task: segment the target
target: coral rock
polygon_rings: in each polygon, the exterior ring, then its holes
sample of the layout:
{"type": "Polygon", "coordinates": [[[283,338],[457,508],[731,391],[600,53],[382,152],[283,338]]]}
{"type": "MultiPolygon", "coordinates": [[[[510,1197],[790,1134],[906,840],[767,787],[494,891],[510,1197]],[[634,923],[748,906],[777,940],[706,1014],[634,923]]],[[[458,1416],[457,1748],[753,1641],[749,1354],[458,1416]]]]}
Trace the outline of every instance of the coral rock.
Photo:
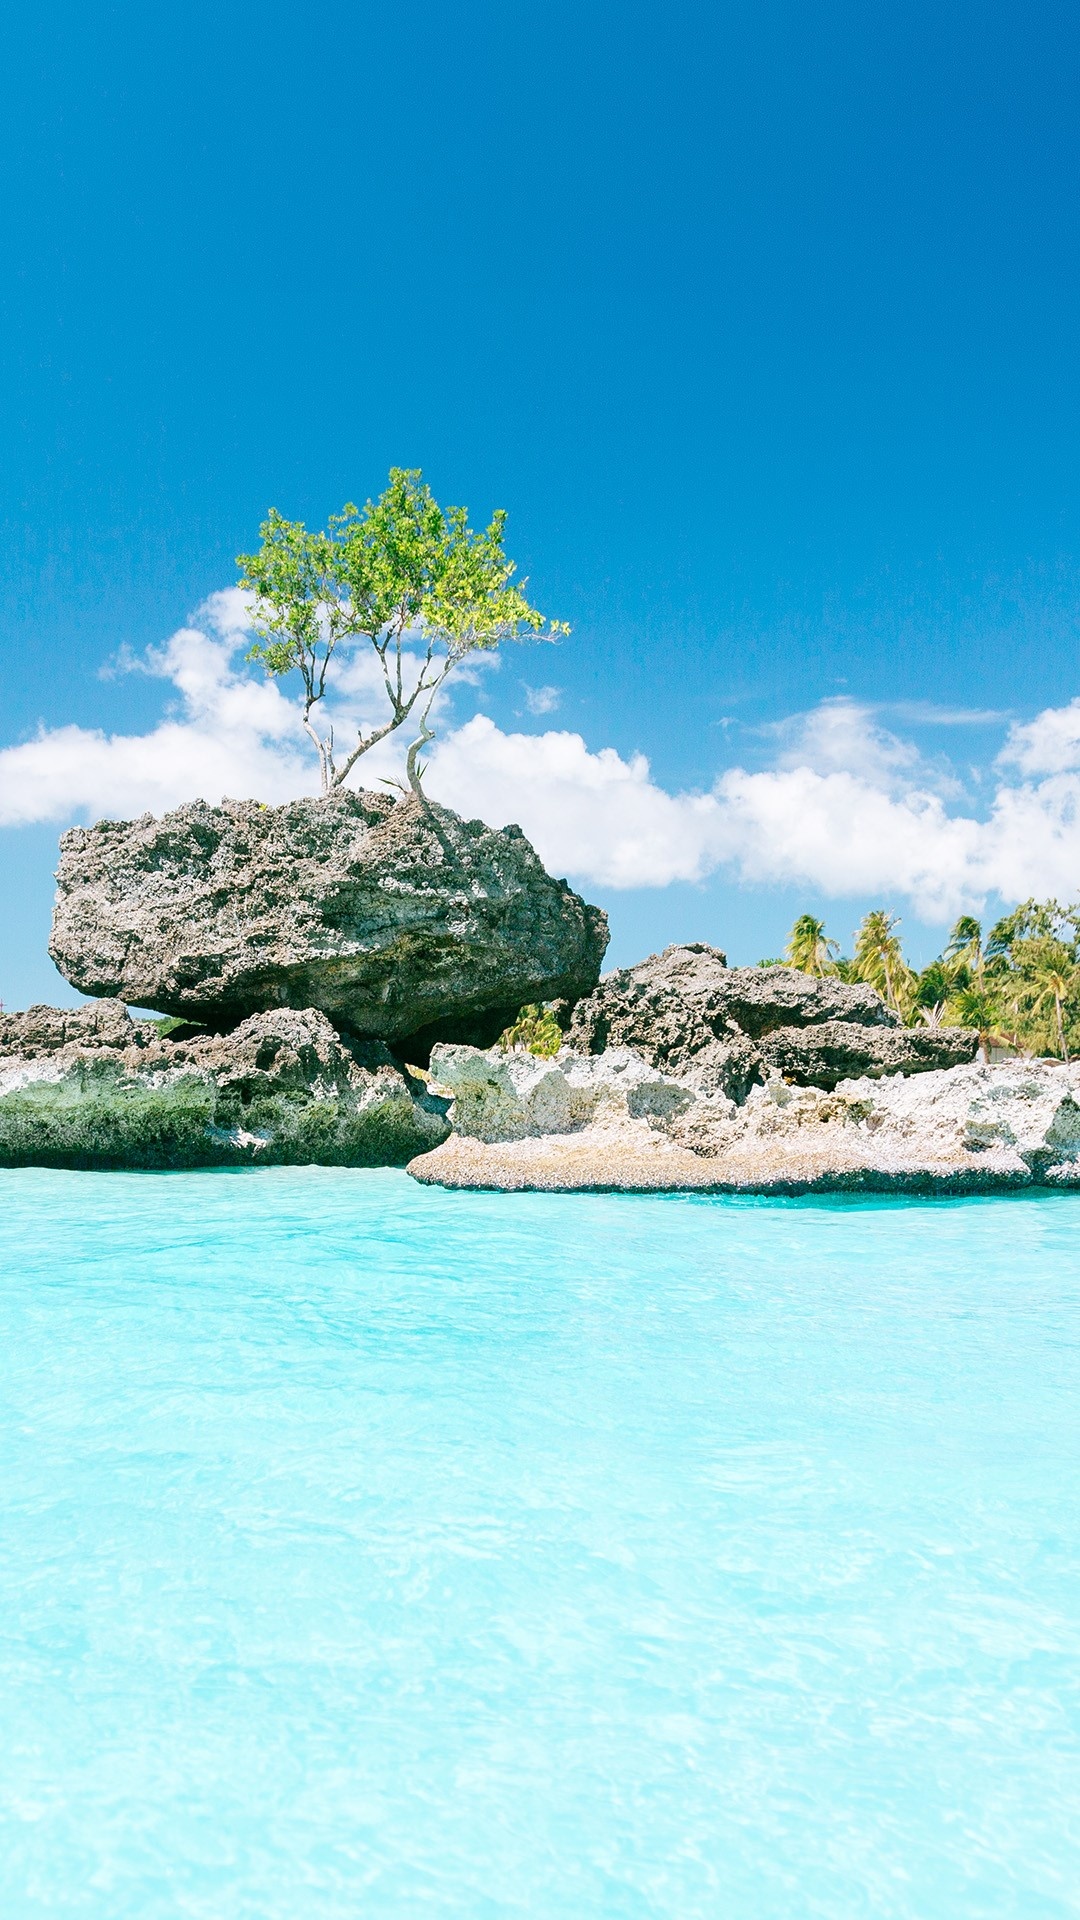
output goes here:
{"type": "Polygon", "coordinates": [[[978,1047],[978,1034],[967,1029],[860,1025],[848,1021],[830,1020],[804,1027],[782,1027],[761,1036],[758,1045],[765,1066],[796,1083],[831,1090],[842,1080],[861,1075],[909,1074],[949,1068],[971,1062],[978,1047]]]}
{"type": "Polygon", "coordinates": [[[118,1002],[70,1011],[36,1007],[0,1023],[0,1165],[38,1164],[83,1167],[171,1168],[252,1163],[378,1165],[399,1164],[439,1143],[447,1134],[446,1101],[430,1095],[422,1079],[401,1068],[381,1042],[350,1042],[316,1009],[273,1009],[251,1016],[227,1036],[190,1028],[163,1036],[155,1022],[134,1022],[118,1002]]]}
{"type": "Polygon", "coordinates": [[[978,1036],[960,1029],[906,1030],[871,986],[811,977],[788,967],[728,968],[723,952],[703,944],[671,946],[635,966],[606,974],[592,993],[575,1007],[566,1022],[567,1044],[596,1055],[612,1044],[631,1047],[657,1068],[688,1082],[702,1093],[722,1092],[738,1102],[772,1070],[829,1089],[842,1077],[865,1072],[921,1071],[947,1067],[974,1057],[978,1036]]]}
{"type": "MultiPolygon", "coordinates": [[[[517,1108],[506,1100],[504,1081],[485,1090],[483,1061],[455,1060],[455,1081],[466,1101],[462,1126],[453,1107],[454,1135],[408,1167],[416,1179],[456,1187],[640,1190],[692,1190],[794,1194],[817,1191],[993,1192],[1027,1186],[1080,1187],[1080,1069],[1046,1061],[1022,1061],[844,1081],[832,1092],[775,1081],[754,1088],[741,1106],[717,1096],[669,1098],[636,1115],[627,1099],[589,1113],[570,1098],[569,1084],[577,1070],[562,1053],[547,1068],[543,1117],[528,1113],[529,1077],[516,1079],[517,1108]]],[[[620,1056],[620,1073],[629,1089],[636,1084],[629,1058],[620,1056]]]]}
{"type": "Polygon", "coordinates": [[[548,873],[518,827],[496,831],[420,800],[345,791],[272,809],[253,802],[193,803],[166,815],[72,829],[62,837],[50,953],[63,974],[81,991],[224,1027],[272,1007],[320,1008],[354,1032],[394,1042],[420,1061],[435,1038],[491,1042],[525,1002],[581,996],[594,986],[608,938],[606,916],[548,873]]]}
{"type": "Polygon", "coordinates": [[[432,1080],[454,1098],[449,1117],[456,1132],[491,1143],[573,1131],[589,1125],[619,1124],[629,1118],[664,1125],[694,1103],[694,1093],[674,1080],[657,1072],[628,1049],[612,1048],[599,1057],[584,1057],[564,1048],[554,1059],[537,1058],[527,1053],[494,1049],[484,1052],[468,1047],[439,1046],[432,1051],[432,1080]]]}

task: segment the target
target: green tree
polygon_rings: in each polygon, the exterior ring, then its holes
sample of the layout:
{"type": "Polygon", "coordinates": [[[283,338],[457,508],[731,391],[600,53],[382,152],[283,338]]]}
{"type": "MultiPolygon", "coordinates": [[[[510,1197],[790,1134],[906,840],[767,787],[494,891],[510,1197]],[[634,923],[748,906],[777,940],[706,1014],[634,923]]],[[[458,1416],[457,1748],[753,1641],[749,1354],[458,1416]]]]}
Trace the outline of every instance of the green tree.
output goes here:
{"type": "Polygon", "coordinates": [[[956,983],[953,972],[943,956],[928,964],[914,980],[911,995],[911,1010],[914,1016],[933,1028],[944,1024],[945,1011],[955,990],[956,983]]]}
{"type": "Polygon", "coordinates": [[[837,978],[846,984],[859,984],[862,978],[856,958],[841,953],[835,961],[834,967],[837,978]]]}
{"type": "Polygon", "coordinates": [[[950,969],[957,986],[973,980],[982,981],[986,956],[984,952],[981,923],[971,915],[959,916],[953,927],[940,961],[950,969]]]}
{"type": "Polygon", "coordinates": [[[874,987],[901,1018],[905,1018],[912,1004],[914,977],[904,957],[900,940],[895,930],[900,923],[897,915],[881,910],[872,910],[863,919],[855,933],[855,963],[860,979],[874,987]]]}
{"type": "Polygon", "coordinates": [[[1012,1044],[1022,1051],[1070,1057],[1080,1044],[1080,909],[1052,900],[1040,902],[1031,897],[995,923],[985,940],[983,977],[999,1003],[1001,1021],[1012,1044]]]}
{"type": "Polygon", "coordinates": [[[240,584],[252,593],[255,641],[248,654],[277,679],[295,670],[301,678],[302,723],[317,753],[323,794],[342,786],[358,759],[412,718],[417,730],[407,752],[406,773],[411,788],[419,792],[422,770],[419,754],[435,734],[430,722],[435,701],[449,674],[468,656],[532,634],[550,638],[570,632],[565,623],[549,623],[529,603],[502,546],[506,514],[499,510],[483,533],[470,528],[465,508],[441,509],[417,470],[392,469],[385,493],[361,509],[350,503],[318,533],[271,510],[262,526],[259,552],[238,556],[240,584]],[[386,719],[360,735],[338,763],[332,727],[320,732],[312,716],[325,697],[331,661],[349,643],[366,643],[375,653],[388,708],[386,719]]]}
{"type": "Polygon", "coordinates": [[[1058,1054],[1067,1063],[1070,1057],[1067,1040],[1065,1018],[1066,1007],[1075,1002],[1080,986],[1080,969],[1066,958],[1052,952],[1046,952],[1033,970],[1030,984],[1032,1013],[1037,1016],[1043,1010],[1053,1013],[1053,1032],[1058,1054]]]}
{"type": "Polygon", "coordinates": [[[1064,907],[1054,899],[1042,903],[1031,897],[993,925],[987,937],[984,951],[987,965],[1005,968],[1016,963],[1017,950],[1023,945],[1053,939],[1068,948],[1074,960],[1080,960],[1080,909],[1076,906],[1064,907]]]}
{"type": "Polygon", "coordinates": [[[817,977],[834,974],[839,947],[837,942],[827,938],[823,921],[806,912],[797,917],[792,927],[785,951],[788,964],[803,973],[817,977]]]}
{"type": "Polygon", "coordinates": [[[984,987],[968,984],[959,988],[950,1000],[949,1009],[957,1025],[978,1031],[979,1045],[985,1062],[989,1063],[991,1047],[1005,1038],[999,1031],[1000,1011],[996,997],[984,987]]]}
{"type": "Polygon", "coordinates": [[[986,990],[985,959],[981,922],[966,914],[955,922],[943,952],[925,967],[914,982],[911,1007],[914,1014],[932,1026],[951,1025],[974,1026],[979,1030],[984,1056],[988,1060],[990,1043],[1003,1037],[997,1033],[998,1010],[996,999],[986,990]]]}

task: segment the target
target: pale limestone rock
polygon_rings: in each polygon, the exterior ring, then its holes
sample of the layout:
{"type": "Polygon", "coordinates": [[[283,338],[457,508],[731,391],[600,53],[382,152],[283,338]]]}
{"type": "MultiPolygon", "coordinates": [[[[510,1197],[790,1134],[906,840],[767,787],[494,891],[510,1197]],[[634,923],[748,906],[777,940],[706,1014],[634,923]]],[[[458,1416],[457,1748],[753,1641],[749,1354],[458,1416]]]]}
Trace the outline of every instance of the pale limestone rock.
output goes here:
{"type": "Polygon", "coordinates": [[[628,1048],[614,1048],[594,1058],[563,1049],[554,1059],[542,1059],[525,1052],[442,1045],[432,1050],[431,1069],[433,1082],[453,1096],[451,1119],[456,1132],[490,1143],[575,1132],[586,1126],[613,1126],[629,1119],[664,1126],[695,1102],[693,1090],[651,1068],[628,1048]]]}
{"type": "Polygon", "coordinates": [[[1046,1061],[1020,1061],[844,1082],[831,1093],[773,1080],[754,1089],[739,1108],[721,1097],[694,1097],[693,1089],[659,1076],[663,1089],[647,1114],[632,1106],[633,1073],[620,1048],[620,1067],[609,1084],[626,1090],[592,1112],[573,1106],[568,1089],[579,1069],[566,1054],[535,1067],[548,1069],[543,1128],[530,1115],[529,1091],[542,1077],[519,1066],[523,1098],[512,1073],[498,1080],[498,1098],[483,1077],[490,1055],[457,1062],[461,1085],[469,1084],[466,1130],[456,1126],[453,1138],[409,1167],[416,1177],[450,1185],[790,1192],[841,1190],[985,1191],[1035,1184],[1080,1185],[1080,1069],[1046,1061]],[[669,1097],[670,1087],[690,1098],[669,1097]]]}
{"type": "Polygon", "coordinates": [[[874,1125],[925,1151],[956,1148],[975,1155],[1003,1149],[1033,1171],[1080,1153],[1080,1069],[1044,1059],[968,1066],[906,1078],[877,1081],[845,1081],[837,1091],[852,1101],[868,1101],[874,1125]]]}

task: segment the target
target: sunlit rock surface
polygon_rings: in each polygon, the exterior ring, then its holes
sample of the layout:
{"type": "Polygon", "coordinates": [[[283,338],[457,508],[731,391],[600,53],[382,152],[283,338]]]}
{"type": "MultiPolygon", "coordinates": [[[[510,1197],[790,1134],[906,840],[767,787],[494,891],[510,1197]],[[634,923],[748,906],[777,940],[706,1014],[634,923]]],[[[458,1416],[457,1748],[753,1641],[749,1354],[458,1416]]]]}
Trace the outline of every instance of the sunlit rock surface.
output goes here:
{"type": "Polygon", "coordinates": [[[583,1053],[600,1054],[614,1044],[633,1048],[655,1067],[684,1079],[702,1093],[722,1092],[739,1102],[774,1069],[802,1083],[831,1088],[842,1078],[863,1073],[919,1072],[969,1062],[977,1051],[977,1035],[962,1029],[907,1029],[870,986],[815,978],[788,967],[729,968],[722,952],[703,943],[672,946],[636,965],[608,973],[566,1018],[567,1043],[583,1053]]]}
{"type": "Polygon", "coordinates": [[[589,1125],[618,1124],[628,1119],[667,1123],[696,1103],[694,1093],[676,1080],[658,1073],[627,1048],[612,1048],[600,1057],[585,1057],[564,1048],[555,1059],[536,1058],[529,1053],[444,1046],[434,1048],[431,1060],[432,1083],[453,1097],[454,1126],[459,1133],[490,1142],[569,1133],[589,1125]]]}
{"type": "Polygon", "coordinates": [[[496,831],[419,800],[345,791],[274,808],[250,802],[193,803],[164,816],[71,829],[62,839],[50,952],[61,972],[79,991],[226,1027],[255,1012],[277,1007],[318,1008],[357,1034],[389,1040],[421,1065],[434,1039],[456,1039],[488,1045],[526,1002],[577,998],[595,986],[608,937],[606,916],[547,873],[530,843],[516,826],[496,831]]]}
{"type": "Polygon", "coordinates": [[[443,1145],[409,1165],[416,1178],[452,1186],[627,1189],[701,1189],[793,1193],[821,1190],[989,1191],[1019,1186],[1080,1184],[1080,1068],[1047,1061],[1023,1061],[842,1081],[833,1091],[796,1087],[776,1077],[753,1089],[740,1106],[722,1094],[704,1094],[676,1077],[662,1076],[648,1111],[633,1112],[630,1093],[639,1084],[623,1051],[618,1072],[606,1084],[606,1099],[589,1110],[573,1091],[583,1064],[568,1052],[521,1070],[491,1052],[469,1060],[469,1049],[454,1049],[445,1086],[455,1099],[448,1115],[455,1132],[443,1145]],[[537,1092],[543,1087],[543,1114],[535,1113],[537,1092]]]}

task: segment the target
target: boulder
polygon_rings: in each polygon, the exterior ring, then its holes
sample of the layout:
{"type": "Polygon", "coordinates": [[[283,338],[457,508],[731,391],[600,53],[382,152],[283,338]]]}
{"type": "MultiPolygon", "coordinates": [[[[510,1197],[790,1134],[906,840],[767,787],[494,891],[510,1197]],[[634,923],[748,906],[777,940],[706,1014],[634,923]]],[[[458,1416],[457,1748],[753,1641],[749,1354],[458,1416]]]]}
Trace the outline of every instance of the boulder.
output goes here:
{"type": "Polygon", "coordinates": [[[546,872],[532,846],[515,825],[496,831],[423,800],[343,791],[274,808],[252,802],[192,803],[163,816],[72,829],[62,837],[50,952],[61,972],[79,991],[225,1027],[270,1007],[319,1008],[353,1033],[387,1040],[421,1063],[436,1038],[491,1042],[525,1002],[578,997],[595,986],[608,937],[606,916],[546,872]]]}
{"type": "Polygon", "coordinates": [[[740,1103],[772,1071],[827,1088],[851,1073],[932,1070],[974,1058],[978,1036],[961,1029],[906,1030],[871,986],[815,978],[788,967],[728,968],[723,952],[701,943],[669,947],[635,966],[610,972],[565,1018],[567,1043],[593,1055],[614,1044],[633,1048],[657,1068],[687,1082],[702,1094],[721,1092],[740,1103]]]}
{"type": "Polygon", "coordinates": [[[125,1005],[115,998],[66,1009],[37,1004],[23,1011],[0,1015],[0,1059],[11,1056],[33,1059],[55,1055],[68,1046],[122,1050],[158,1037],[155,1023],[133,1023],[125,1005]]]}
{"type": "Polygon", "coordinates": [[[164,1035],[153,1021],[134,1021],[116,1000],[72,1011],[36,1007],[0,1021],[0,1164],[167,1169],[228,1164],[295,1164],[398,1165],[438,1144],[447,1135],[446,1101],[430,1094],[423,1079],[400,1066],[381,1042],[349,1042],[318,1009],[274,1009],[251,1016],[228,1035],[189,1028],[164,1035]]]}

